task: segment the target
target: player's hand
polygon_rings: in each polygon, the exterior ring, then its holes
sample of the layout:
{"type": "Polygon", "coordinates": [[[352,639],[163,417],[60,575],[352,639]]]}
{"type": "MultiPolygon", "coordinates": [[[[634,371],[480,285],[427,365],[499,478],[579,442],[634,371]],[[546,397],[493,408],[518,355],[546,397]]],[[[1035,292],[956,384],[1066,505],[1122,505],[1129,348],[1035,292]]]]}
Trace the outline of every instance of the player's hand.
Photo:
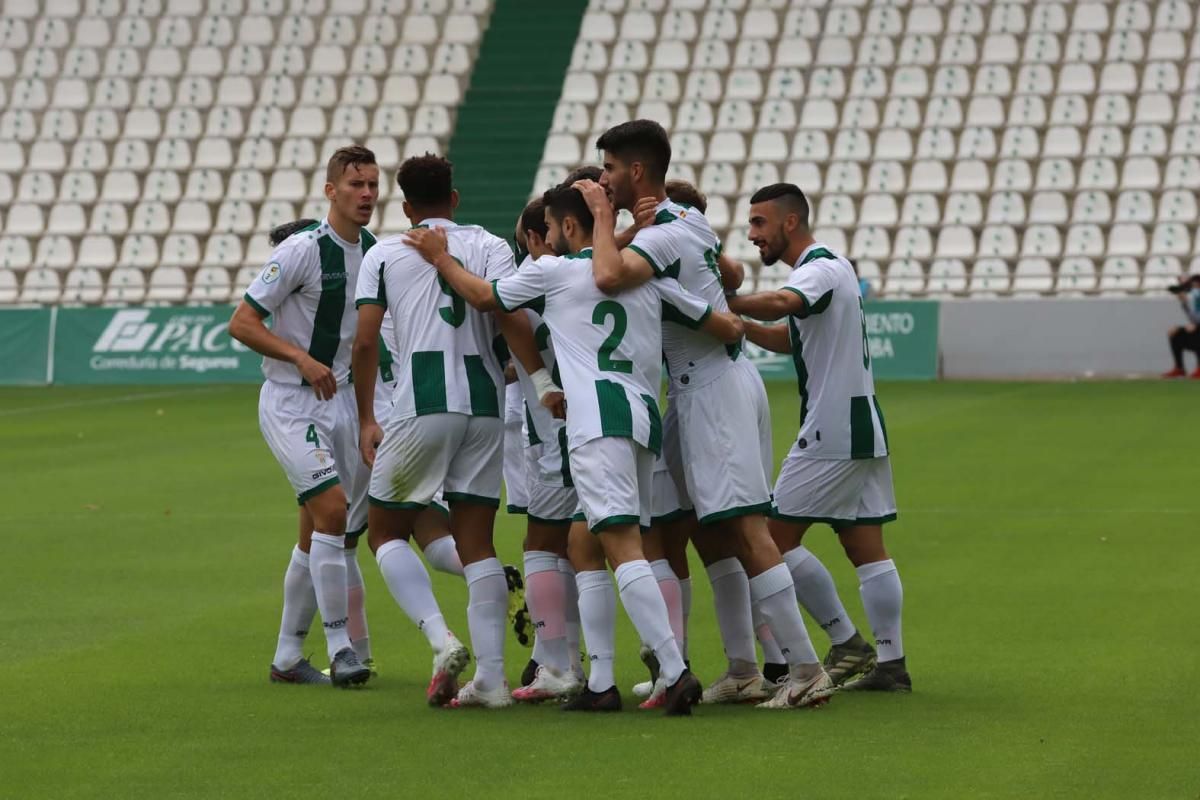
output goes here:
{"type": "Polygon", "coordinates": [[[405,234],[405,242],[415,248],[428,263],[434,264],[439,257],[447,253],[447,236],[444,230],[440,228],[414,228],[405,234]]]}
{"type": "Polygon", "coordinates": [[[631,228],[638,230],[651,226],[656,215],[656,209],[659,202],[655,197],[643,197],[638,200],[633,210],[634,223],[631,228]]]}
{"type": "Polygon", "coordinates": [[[519,379],[514,365],[511,361],[505,366],[504,373],[505,383],[510,384],[514,383],[519,379]]]}
{"type": "Polygon", "coordinates": [[[547,393],[542,397],[541,402],[543,406],[550,410],[553,416],[558,419],[566,419],[566,404],[564,392],[558,391],[552,391],[547,393]]]}
{"type": "Polygon", "coordinates": [[[591,180],[580,180],[571,185],[580,192],[593,216],[599,218],[603,215],[613,215],[612,206],[606,191],[599,183],[591,180]]]}
{"type": "Polygon", "coordinates": [[[361,427],[360,432],[360,451],[364,462],[368,467],[373,467],[376,457],[377,448],[383,439],[383,430],[377,423],[373,422],[361,427]]]}
{"type": "Polygon", "coordinates": [[[332,399],[336,393],[337,389],[336,381],[332,371],[329,367],[317,361],[306,354],[296,365],[303,378],[313,389],[318,399],[324,401],[332,399]]]}

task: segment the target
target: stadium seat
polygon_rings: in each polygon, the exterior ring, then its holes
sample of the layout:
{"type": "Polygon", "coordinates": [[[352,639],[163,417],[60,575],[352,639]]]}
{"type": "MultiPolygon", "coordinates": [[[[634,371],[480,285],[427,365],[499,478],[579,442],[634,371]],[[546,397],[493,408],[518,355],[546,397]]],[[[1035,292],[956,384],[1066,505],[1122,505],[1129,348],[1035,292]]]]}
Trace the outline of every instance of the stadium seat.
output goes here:
{"type": "Polygon", "coordinates": [[[110,275],[107,281],[103,300],[104,304],[134,304],[142,302],[146,297],[145,278],[143,272],[137,269],[125,268],[116,268],[110,275]]]}

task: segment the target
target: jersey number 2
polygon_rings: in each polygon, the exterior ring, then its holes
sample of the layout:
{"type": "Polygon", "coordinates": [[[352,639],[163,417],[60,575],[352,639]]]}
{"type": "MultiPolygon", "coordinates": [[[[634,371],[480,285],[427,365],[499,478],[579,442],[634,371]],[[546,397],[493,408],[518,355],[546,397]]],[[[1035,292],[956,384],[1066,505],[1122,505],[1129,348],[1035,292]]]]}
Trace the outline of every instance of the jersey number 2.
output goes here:
{"type": "Polygon", "coordinates": [[[450,297],[451,305],[438,308],[439,314],[445,322],[455,328],[460,327],[466,319],[466,307],[465,300],[459,296],[442,276],[438,275],[437,280],[442,293],[450,297]]]}
{"type": "Polygon", "coordinates": [[[625,308],[615,301],[605,300],[595,306],[592,316],[592,324],[604,326],[609,317],[613,317],[613,328],[600,347],[598,355],[598,368],[602,371],[632,374],[632,361],[612,358],[612,354],[619,347],[627,329],[628,322],[625,308]]]}

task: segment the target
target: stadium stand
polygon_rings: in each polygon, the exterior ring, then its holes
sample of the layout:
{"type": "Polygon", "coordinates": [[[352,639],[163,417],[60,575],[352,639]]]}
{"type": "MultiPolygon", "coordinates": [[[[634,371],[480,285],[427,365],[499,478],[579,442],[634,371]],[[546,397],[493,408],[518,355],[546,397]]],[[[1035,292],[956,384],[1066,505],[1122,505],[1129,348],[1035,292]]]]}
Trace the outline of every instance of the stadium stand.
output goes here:
{"type": "Polygon", "coordinates": [[[812,196],[818,237],[856,259],[861,275],[886,296],[1121,294],[1156,289],[1185,270],[1200,271],[1200,235],[1195,197],[1200,187],[1200,31],[1195,4],[1179,0],[1099,2],[944,2],[729,0],[592,0],[575,48],[533,189],[536,193],[593,150],[595,137],[614,120],[643,116],[659,119],[673,135],[673,176],[696,182],[709,196],[711,219],[732,254],[754,266],[759,286],[778,283],[780,268],[762,268],[742,226],[751,191],[779,179],[796,182],[812,196]]]}
{"type": "Polygon", "coordinates": [[[262,266],[266,231],[280,221],[323,214],[323,182],[311,175],[334,148],[359,140],[377,152],[384,175],[376,228],[407,228],[390,175],[406,154],[445,151],[494,2],[489,0],[3,0],[0,38],[0,303],[121,303],[228,302],[249,282],[243,270],[262,266]]]}

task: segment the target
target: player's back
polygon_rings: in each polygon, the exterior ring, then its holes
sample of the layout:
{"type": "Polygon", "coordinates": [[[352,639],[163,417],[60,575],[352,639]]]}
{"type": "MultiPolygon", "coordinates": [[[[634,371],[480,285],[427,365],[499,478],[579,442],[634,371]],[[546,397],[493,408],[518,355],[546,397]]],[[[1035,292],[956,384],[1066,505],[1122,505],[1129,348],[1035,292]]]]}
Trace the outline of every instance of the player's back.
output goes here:
{"type": "MultiPolygon", "coordinates": [[[[658,206],[654,224],[639,231],[630,247],[649,261],[658,276],[675,277],[684,289],[709,303],[714,310],[727,311],[728,307],[720,277],[718,262],[720,243],[707,220],[698,209],[666,199],[658,206]]],[[[726,345],[701,332],[667,319],[663,327],[663,350],[666,357],[671,393],[705,385],[721,375],[741,354],[741,344],[726,345]]]]}
{"type": "MultiPolygon", "coordinates": [[[[388,343],[394,357],[397,383],[394,411],[395,419],[439,413],[459,413],[477,416],[499,417],[502,406],[503,377],[492,347],[495,332],[492,318],[468,306],[401,235],[381,240],[363,263],[364,280],[360,282],[359,303],[376,301],[387,307],[394,325],[392,338],[388,343]]],[[[438,219],[428,224],[446,229],[449,253],[471,273],[490,280],[504,275],[503,248],[511,265],[511,254],[504,242],[476,226],[462,226],[438,219]]]]}

